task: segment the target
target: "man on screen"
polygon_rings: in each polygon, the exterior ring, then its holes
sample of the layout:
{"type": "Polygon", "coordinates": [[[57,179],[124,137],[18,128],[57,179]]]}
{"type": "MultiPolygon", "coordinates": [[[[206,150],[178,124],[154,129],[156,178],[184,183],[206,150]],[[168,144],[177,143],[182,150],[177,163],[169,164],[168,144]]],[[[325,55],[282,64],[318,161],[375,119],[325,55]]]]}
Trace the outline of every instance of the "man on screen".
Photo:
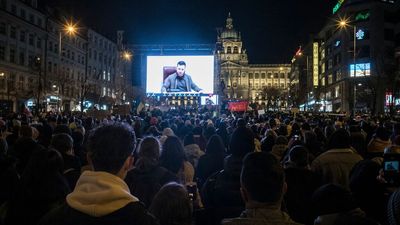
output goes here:
{"type": "Polygon", "coordinates": [[[203,90],[197,86],[192,80],[191,76],[185,73],[186,65],[187,64],[183,61],[179,61],[176,68],[176,72],[170,75],[165,79],[162,87],[161,92],[190,92],[193,90],[197,92],[199,92],[203,90]]]}

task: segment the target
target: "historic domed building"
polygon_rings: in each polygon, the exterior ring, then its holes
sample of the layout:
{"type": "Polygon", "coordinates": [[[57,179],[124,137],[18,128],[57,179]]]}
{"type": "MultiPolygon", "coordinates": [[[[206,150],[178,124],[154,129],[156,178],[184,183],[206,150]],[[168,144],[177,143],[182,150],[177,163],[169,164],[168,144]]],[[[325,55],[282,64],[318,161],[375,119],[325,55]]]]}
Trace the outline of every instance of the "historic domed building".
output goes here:
{"type": "Polygon", "coordinates": [[[226,27],[219,32],[217,42],[217,55],[220,67],[219,70],[220,90],[226,100],[248,100],[253,103],[257,103],[261,105],[267,104],[267,98],[276,106],[280,108],[287,108],[287,96],[289,85],[289,81],[288,74],[290,70],[290,64],[249,64],[247,54],[242,41],[240,32],[234,29],[232,17],[229,12],[226,22],[226,27]],[[267,96],[268,93],[280,93],[276,96],[267,96]],[[275,89],[280,91],[269,91],[275,89]]]}

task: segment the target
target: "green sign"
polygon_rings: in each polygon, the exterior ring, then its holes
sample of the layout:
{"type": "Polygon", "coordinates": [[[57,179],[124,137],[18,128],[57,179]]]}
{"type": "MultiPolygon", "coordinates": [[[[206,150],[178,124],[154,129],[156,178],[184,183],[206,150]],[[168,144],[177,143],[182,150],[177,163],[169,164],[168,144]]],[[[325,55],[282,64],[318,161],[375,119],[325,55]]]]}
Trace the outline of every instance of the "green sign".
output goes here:
{"type": "Polygon", "coordinates": [[[332,11],[334,15],[337,11],[338,11],[342,4],[343,4],[344,0],[338,0],[338,1],[335,6],[334,6],[332,11]]]}
{"type": "Polygon", "coordinates": [[[355,19],[357,21],[361,21],[368,20],[370,16],[370,13],[368,12],[360,12],[356,14],[355,19]]]}

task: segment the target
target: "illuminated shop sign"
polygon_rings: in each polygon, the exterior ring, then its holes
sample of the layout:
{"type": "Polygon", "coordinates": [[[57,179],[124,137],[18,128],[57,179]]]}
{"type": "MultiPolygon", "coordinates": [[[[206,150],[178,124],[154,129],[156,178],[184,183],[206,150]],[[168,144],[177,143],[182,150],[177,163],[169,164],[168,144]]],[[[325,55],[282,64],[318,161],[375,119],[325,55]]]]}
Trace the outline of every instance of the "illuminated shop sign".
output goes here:
{"type": "Polygon", "coordinates": [[[356,76],[354,77],[370,76],[370,63],[361,63],[359,64],[355,64],[356,65],[354,68],[354,64],[351,64],[350,65],[350,76],[352,77],[356,76]]]}
{"type": "Polygon", "coordinates": [[[318,66],[319,58],[318,53],[319,45],[318,47],[318,42],[314,42],[313,45],[313,84],[314,86],[318,86],[318,72],[319,74],[318,66]]]}
{"type": "Polygon", "coordinates": [[[332,11],[333,15],[334,14],[339,10],[344,1],[345,0],[339,0],[333,8],[332,11]]]}

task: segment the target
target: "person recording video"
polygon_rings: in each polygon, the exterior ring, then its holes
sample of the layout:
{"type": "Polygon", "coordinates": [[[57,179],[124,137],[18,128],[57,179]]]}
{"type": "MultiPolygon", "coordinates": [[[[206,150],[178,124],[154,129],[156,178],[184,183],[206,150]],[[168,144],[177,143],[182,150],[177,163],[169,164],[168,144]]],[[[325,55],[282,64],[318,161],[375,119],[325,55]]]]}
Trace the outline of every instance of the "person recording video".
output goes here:
{"type": "Polygon", "coordinates": [[[179,61],[177,64],[176,72],[170,75],[165,79],[163,84],[162,87],[161,92],[190,92],[193,90],[197,92],[201,92],[203,90],[197,86],[192,80],[191,76],[189,74],[185,73],[186,67],[186,63],[183,61],[179,61]]]}

